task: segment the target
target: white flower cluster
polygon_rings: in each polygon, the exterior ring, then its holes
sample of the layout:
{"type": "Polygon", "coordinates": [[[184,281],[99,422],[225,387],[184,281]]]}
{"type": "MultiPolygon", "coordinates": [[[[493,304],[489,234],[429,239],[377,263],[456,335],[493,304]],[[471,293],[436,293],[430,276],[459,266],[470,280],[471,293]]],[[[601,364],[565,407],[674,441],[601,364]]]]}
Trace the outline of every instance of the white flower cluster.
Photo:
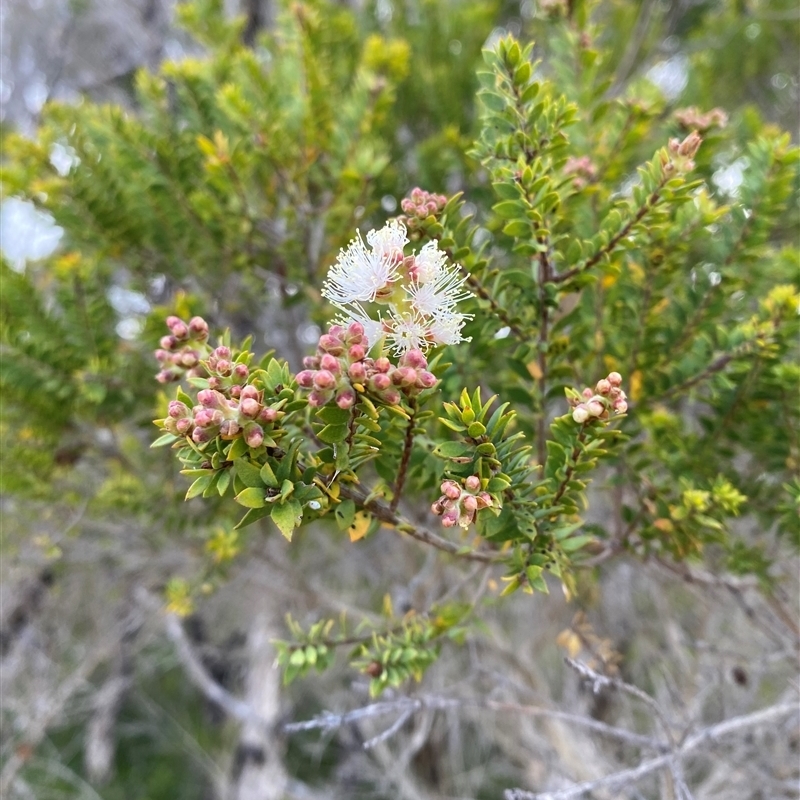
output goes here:
{"type": "Polygon", "coordinates": [[[464,324],[472,316],[456,311],[457,304],[471,295],[464,287],[466,278],[456,267],[448,264],[446,256],[434,240],[425,244],[417,254],[405,256],[404,247],[408,242],[405,225],[393,219],[380,230],[372,230],[367,235],[365,244],[360,235],[340,252],[336,262],[330,269],[322,292],[342,313],[335,322],[345,326],[355,321],[363,325],[370,347],[384,336],[395,353],[399,355],[412,349],[427,350],[430,346],[456,344],[464,340],[461,334],[464,324]]]}

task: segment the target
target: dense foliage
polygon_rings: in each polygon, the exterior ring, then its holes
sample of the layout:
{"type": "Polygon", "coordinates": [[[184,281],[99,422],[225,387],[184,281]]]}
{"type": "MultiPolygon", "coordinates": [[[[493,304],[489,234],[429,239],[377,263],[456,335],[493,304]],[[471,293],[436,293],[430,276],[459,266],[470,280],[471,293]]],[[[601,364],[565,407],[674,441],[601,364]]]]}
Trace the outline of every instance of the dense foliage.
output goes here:
{"type": "MultiPolygon", "coordinates": [[[[2,264],[2,492],[17,508],[79,512],[80,535],[91,537],[93,520],[137,521],[152,552],[183,540],[194,557],[158,567],[147,582],[162,589],[168,609],[186,617],[227,581],[259,538],[283,533],[286,548],[313,547],[318,537],[336,537],[342,549],[379,537],[409,537],[450,563],[497,565],[493,604],[531,602],[514,591],[546,593],[560,583],[568,599],[586,597],[599,565],[618,557],[755,577],[767,599],[781,593],[775,562],[800,546],[798,152],[788,137],[735,95],[738,73],[718,84],[721,69],[756,69],[731,47],[686,51],[688,83],[679,108],[637,70],[666,36],[686,44],[725,33],[754,40],[731,1],[720,18],[700,3],[694,16],[633,21],[627,3],[524,3],[521,12],[497,3],[424,3],[361,15],[317,0],[287,5],[253,48],[242,42],[243,20],[224,18],[220,3],[205,0],[179,6],[181,22],[204,51],[137,74],[132,107],[51,104],[36,140],[5,136],[3,190],[47,210],[66,233],[56,254],[21,271],[2,264]],[[359,229],[370,243],[359,257],[388,270],[367,294],[345,294],[333,264],[359,269],[352,240],[359,229]],[[385,231],[404,232],[384,253],[366,231],[385,231]],[[423,314],[421,289],[442,279],[435,305],[423,314]],[[65,169],[53,158],[54,147],[70,156],[65,169]],[[151,449],[153,417],[163,432],[151,449]],[[629,36],[639,49],[612,47],[629,36]]],[[[373,695],[423,677],[448,640],[463,642],[482,628],[482,609],[457,592],[424,608],[395,609],[380,579],[362,616],[292,618],[276,649],[286,682],[333,666],[337,652],[368,677],[373,695]]],[[[6,536],[22,554],[33,540],[42,560],[60,570],[67,537],[37,536],[17,521],[6,536]]],[[[178,796],[153,785],[152,796],[178,796]]]]}

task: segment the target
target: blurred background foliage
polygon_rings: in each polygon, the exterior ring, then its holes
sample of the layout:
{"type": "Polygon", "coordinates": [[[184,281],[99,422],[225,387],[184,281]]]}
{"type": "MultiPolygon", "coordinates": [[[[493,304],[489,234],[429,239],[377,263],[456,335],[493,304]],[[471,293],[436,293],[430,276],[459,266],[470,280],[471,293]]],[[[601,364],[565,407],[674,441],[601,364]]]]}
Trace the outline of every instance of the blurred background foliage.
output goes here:
{"type": "MultiPolygon", "coordinates": [[[[235,513],[221,505],[182,504],[186,486],[164,451],[150,451],[153,417],[162,415],[168,397],[154,380],[153,350],[168,314],[203,314],[215,331],[230,327],[236,339],[255,332],[258,352],[273,348],[296,369],[328,317],[318,292],[324,272],[356,228],[378,227],[414,185],[450,195],[463,190],[491,255],[502,266],[505,255],[486,171],[470,152],[479,129],[476,99],[482,48],[507,32],[536,43],[541,72],[578,105],[580,121],[570,132],[572,153],[592,153],[598,172],[585,197],[575,201],[575,225],[590,239],[597,216],[632,173],[671,137],[688,133],[676,110],[724,108],[728,127],[710,129],[697,161],[711,194],[704,234],[663,240],[663,284],[649,284],[643,305],[641,269],[628,260],[619,275],[586,289],[572,315],[567,349],[575,380],[590,380],[623,363],[640,406],[630,432],[648,431],[615,474],[653,474],[653,498],[629,514],[651,538],[663,535],[669,495],[690,514],[693,491],[725,472],[748,498],[758,536],[745,531],[717,565],[771,583],[777,528],[797,542],[798,453],[797,364],[785,343],[758,367],[758,391],[740,402],[741,379],[719,384],[715,400],[689,408],[692,426],[660,399],[718,351],[738,345],[737,331],[762,304],[791,301],[768,293],[775,285],[797,282],[797,174],[785,130],[798,132],[800,19],[795,2],[743,0],[538,0],[384,0],[348,3],[196,0],[190,3],[96,4],[49,2],[6,8],[2,60],[2,264],[0,302],[0,473],[3,521],[3,657],[12,659],[3,688],[2,776],[37,797],[170,798],[217,797],[240,778],[241,740],[187,685],[156,621],[137,618],[136,590],[186,601],[180,574],[202,595],[220,587],[188,629],[218,681],[237,690],[247,685],[247,599],[258,608],[267,587],[274,591],[273,615],[313,613],[316,607],[369,607],[391,586],[400,593],[421,564],[407,554],[380,580],[370,573],[375,544],[357,560],[302,541],[287,554],[255,537],[236,541],[221,559],[209,545],[235,513]],[[89,745],[102,742],[99,694],[123,686],[113,698],[112,755],[92,761],[89,745]],[[36,631],[39,661],[23,675],[25,631],[36,631]],[[35,225],[62,235],[50,253],[36,253],[35,225]],[[678,292],[674,271],[682,262],[700,265],[678,292]],[[312,577],[328,560],[338,565],[324,587],[312,577]],[[641,320],[660,295],[669,313],[641,320]],[[695,291],[695,280],[715,287],[722,279],[724,291],[695,291]],[[49,13],[57,24],[33,23],[49,13]],[[119,643],[119,629],[136,631],[119,643]]],[[[285,771],[348,798],[399,796],[364,765],[311,738],[297,737],[285,751],[285,771]]],[[[413,765],[423,784],[492,798],[520,772],[477,729],[464,728],[463,764],[482,763],[482,775],[458,779],[442,753],[422,751],[413,765]]],[[[520,368],[501,340],[475,354],[469,370],[484,371],[490,384],[520,368]]],[[[291,717],[303,717],[324,704],[329,689],[313,683],[290,697],[291,717]]],[[[491,338],[498,328],[479,317],[468,334],[491,338]]],[[[589,580],[580,602],[591,609],[601,589],[589,580]]],[[[454,352],[453,388],[460,379],[465,354],[454,352]]],[[[620,489],[616,501],[637,507],[620,489]]],[[[339,672],[331,685],[350,685],[339,672]]]]}

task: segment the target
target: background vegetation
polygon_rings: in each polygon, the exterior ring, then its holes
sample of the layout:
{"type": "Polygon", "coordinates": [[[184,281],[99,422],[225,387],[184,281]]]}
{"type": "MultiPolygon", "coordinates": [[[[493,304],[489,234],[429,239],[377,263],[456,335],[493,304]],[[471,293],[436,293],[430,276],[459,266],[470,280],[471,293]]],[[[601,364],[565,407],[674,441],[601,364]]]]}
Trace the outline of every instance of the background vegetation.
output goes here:
{"type": "MultiPolygon", "coordinates": [[[[797,387],[798,155],[784,130],[798,130],[798,12],[791,2],[503,2],[244,3],[240,9],[202,1],[143,9],[137,21],[151,47],[118,56],[108,73],[88,76],[75,67],[96,30],[102,42],[128,18],[100,18],[93,4],[70,6],[59,20],[60,64],[41,64],[26,81],[67,102],[23,103],[24,47],[6,47],[2,193],[50,215],[63,232],[56,251],[37,261],[9,253],[9,199],[5,202],[0,307],[2,414],[2,725],[0,793],[10,797],[213,798],[491,798],[517,786],[558,792],[658,757],[654,736],[683,747],[698,730],[796,701],[798,501],[800,494],[797,387]],[[241,508],[224,499],[183,501],[188,485],[168,451],[149,448],[172,393],[156,382],[154,350],[170,314],[208,319],[213,341],[227,327],[234,343],[251,334],[257,358],[272,349],[298,371],[332,315],[319,294],[325,272],[355,231],[380,227],[414,186],[461,199],[441,220],[472,279],[472,343],[444,351],[440,400],[456,402],[464,385],[512,402],[540,464],[546,423],[568,411],[562,387],[591,385],[614,369],[623,375],[632,410],[621,426],[626,438],[595,478],[568,600],[552,577],[542,578],[552,594],[499,596],[514,569],[453,557],[387,528],[369,533],[363,517],[354,537],[327,521],[301,530],[289,546],[267,519],[233,533],[241,508]],[[535,80],[547,81],[539,167],[560,198],[543,216],[561,265],[586,264],[622,231],[624,243],[563,284],[550,307],[521,244],[537,238],[508,225],[524,217],[492,183],[514,184],[516,139],[497,150],[500,107],[478,90],[495,87],[480,53],[508,34],[535,45],[535,80]],[[346,618],[348,637],[395,628],[436,604],[471,615],[422,678],[385,692],[386,717],[369,704],[369,677],[340,658],[326,671],[281,687],[273,639],[296,643],[319,620],[346,618]],[[662,147],[699,127],[705,140],[685,181],[652,204],[662,147]],[[546,384],[536,346],[543,314],[550,314],[546,384]],[[326,711],[355,713],[303,731],[290,726],[326,711]],[[651,162],[644,193],[634,190],[637,166],[651,162]],[[589,666],[582,672],[564,666],[564,654],[589,666]]],[[[642,783],[599,786],[596,797],[795,797],[798,790],[796,716],[784,714],[715,749],[698,746],[680,769],[654,771],[642,783]]],[[[420,528],[436,529],[430,513],[446,463],[420,448],[401,509],[420,528]]],[[[30,10],[20,5],[5,24],[26,26],[30,10]]],[[[28,25],[29,55],[40,38],[28,25]]]]}

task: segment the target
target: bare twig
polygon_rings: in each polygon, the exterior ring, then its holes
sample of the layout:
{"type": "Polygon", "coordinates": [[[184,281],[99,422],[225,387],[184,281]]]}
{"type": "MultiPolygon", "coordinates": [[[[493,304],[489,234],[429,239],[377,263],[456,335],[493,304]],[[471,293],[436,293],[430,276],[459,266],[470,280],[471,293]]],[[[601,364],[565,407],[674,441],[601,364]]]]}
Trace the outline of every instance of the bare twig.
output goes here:
{"type": "Polygon", "coordinates": [[[596,780],[584,782],[570,788],[551,792],[537,793],[519,789],[506,790],[504,796],[505,800],[573,800],[596,790],[619,788],[636,782],[661,769],[668,767],[674,758],[683,758],[696,750],[704,748],[738,732],[768,724],[797,713],[800,709],[796,702],[774,705],[756,712],[731,719],[705,728],[686,740],[675,751],[646,760],[636,767],[618,772],[596,780]]]}

